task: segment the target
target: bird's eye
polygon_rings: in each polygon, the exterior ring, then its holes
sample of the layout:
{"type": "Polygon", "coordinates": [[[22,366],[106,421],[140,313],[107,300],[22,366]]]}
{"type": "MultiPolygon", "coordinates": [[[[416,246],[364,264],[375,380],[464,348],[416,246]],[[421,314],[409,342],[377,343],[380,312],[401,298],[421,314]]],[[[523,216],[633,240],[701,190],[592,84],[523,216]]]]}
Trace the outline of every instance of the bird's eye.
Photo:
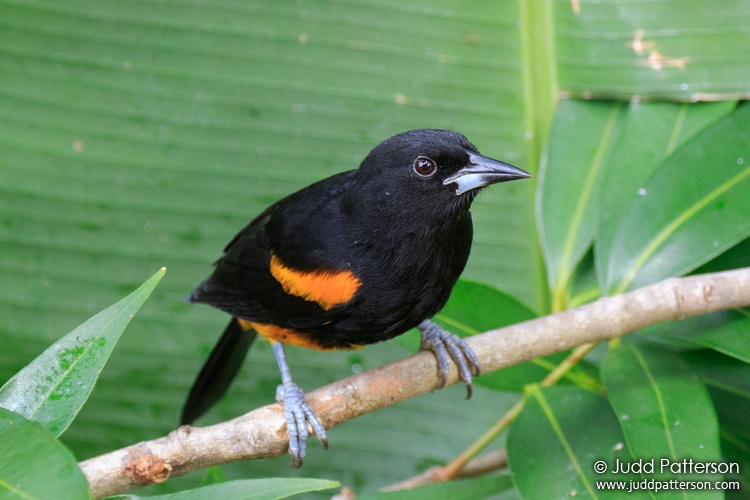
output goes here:
{"type": "Polygon", "coordinates": [[[434,174],[436,170],[437,166],[435,162],[431,159],[425,156],[421,156],[416,158],[413,164],[413,170],[419,175],[424,177],[428,177],[434,174]]]}

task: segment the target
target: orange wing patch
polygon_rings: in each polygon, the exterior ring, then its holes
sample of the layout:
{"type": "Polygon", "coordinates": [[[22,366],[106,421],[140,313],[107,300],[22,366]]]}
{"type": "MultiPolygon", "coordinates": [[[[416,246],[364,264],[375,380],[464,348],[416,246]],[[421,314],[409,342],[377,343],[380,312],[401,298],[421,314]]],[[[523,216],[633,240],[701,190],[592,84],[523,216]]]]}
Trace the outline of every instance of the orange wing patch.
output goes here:
{"type": "Polygon", "coordinates": [[[324,310],[329,310],[336,305],[349,301],[355,294],[361,283],[359,279],[349,270],[341,271],[303,272],[286,267],[277,256],[272,254],[270,269],[272,275],[282,286],[285,292],[319,304],[324,310]]]}

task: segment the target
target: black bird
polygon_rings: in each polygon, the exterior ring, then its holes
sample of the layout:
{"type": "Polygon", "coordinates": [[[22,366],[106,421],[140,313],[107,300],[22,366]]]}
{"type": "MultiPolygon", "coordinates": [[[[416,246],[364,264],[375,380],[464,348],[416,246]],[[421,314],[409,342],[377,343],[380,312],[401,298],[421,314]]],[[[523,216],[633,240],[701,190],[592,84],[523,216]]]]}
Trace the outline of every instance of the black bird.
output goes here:
{"type": "Polygon", "coordinates": [[[396,135],[375,146],[357,169],[343,172],[313,184],[271,205],[237,234],[226,247],[211,276],[201,283],[186,300],[191,303],[207,303],[233,316],[194,384],[182,413],[182,424],[190,424],[222,397],[235,375],[257,333],[271,342],[283,381],[277,390],[276,400],[283,404],[289,433],[292,467],[303,464],[309,425],[327,448],[326,431],[291,377],[283,345],[288,344],[323,350],[348,349],[387,340],[416,327],[420,330],[423,349],[431,349],[437,357],[443,386],[449,369],[448,355],[456,362],[470,398],[472,375],[479,375],[479,361],[465,342],[430,320],[445,304],[468,259],[473,235],[470,206],[479,191],[487,185],[531,176],[514,166],[479,155],[477,148],[462,134],[446,130],[416,129],[396,135]]]}

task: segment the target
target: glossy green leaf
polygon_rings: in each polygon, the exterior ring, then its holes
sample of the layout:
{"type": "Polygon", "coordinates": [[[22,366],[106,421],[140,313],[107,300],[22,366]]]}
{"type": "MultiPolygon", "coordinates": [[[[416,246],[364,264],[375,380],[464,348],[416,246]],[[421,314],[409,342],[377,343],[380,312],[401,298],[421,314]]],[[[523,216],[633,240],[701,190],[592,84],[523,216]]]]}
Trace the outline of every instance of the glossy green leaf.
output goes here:
{"type": "Polygon", "coordinates": [[[88,483],[72,454],[39,423],[27,420],[3,408],[0,408],[0,498],[24,500],[41,499],[77,500],[91,498],[88,483]]]}
{"type": "Polygon", "coordinates": [[[750,238],[747,238],[710,261],[696,269],[692,274],[703,274],[707,273],[718,272],[745,267],[750,267],[750,238]]]}
{"type": "Polygon", "coordinates": [[[338,482],[319,479],[289,478],[268,478],[266,479],[241,480],[226,482],[202,487],[197,489],[179,492],[171,494],[144,497],[135,495],[124,495],[108,497],[112,499],[133,500],[152,498],[156,499],[193,500],[213,500],[218,498],[229,500],[276,500],[290,497],[298,494],[335,488],[339,486],[338,482]]]}
{"type": "Polygon", "coordinates": [[[745,0],[729,0],[716,4],[699,0],[683,0],[679,2],[629,0],[601,2],[554,0],[559,85],[563,91],[578,96],[629,99],[633,96],[655,98],[664,97],[686,101],[728,99],[750,96],[750,52],[738,48],[750,46],[750,35],[746,28],[750,23],[750,6],[745,0]]]}
{"type": "Polygon", "coordinates": [[[205,486],[214,484],[218,484],[226,482],[227,480],[226,476],[220,466],[211,466],[206,468],[201,481],[201,486],[205,486]]]}
{"type": "Polygon", "coordinates": [[[739,411],[737,415],[747,429],[744,433],[750,440],[750,420],[746,419],[744,415],[746,408],[750,408],[750,364],[736,360],[718,353],[707,350],[684,352],[681,356],[691,367],[701,380],[710,390],[717,389],[733,395],[736,399],[732,406],[739,411]]]}
{"type": "Polygon", "coordinates": [[[619,122],[623,104],[564,100],[559,105],[553,126],[545,160],[540,171],[537,195],[538,208],[537,213],[540,238],[548,271],[548,280],[553,296],[553,308],[562,309],[564,305],[562,298],[565,294],[576,266],[592,243],[596,227],[602,175],[606,170],[605,161],[619,131],[619,122]]]}
{"type": "MultiPolygon", "coordinates": [[[[524,498],[574,498],[585,496],[596,498],[606,495],[597,489],[596,481],[623,480],[634,478],[631,474],[612,474],[617,460],[627,460],[628,451],[616,419],[605,399],[593,392],[578,389],[558,387],[541,388],[534,386],[528,393],[525,407],[510,428],[507,443],[508,458],[514,484],[524,498]],[[607,472],[597,474],[594,470],[596,461],[604,461],[607,472]]],[[[617,497],[617,493],[607,492],[606,498],[617,497]]],[[[641,492],[634,492],[636,498],[642,498],[641,492]]]]}
{"type": "MultiPolygon", "coordinates": [[[[699,331],[690,336],[690,341],[713,349],[746,362],[750,363],[750,311],[746,308],[707,315],[712,317],[716,316],[720,317],[720,321],[712,321],[699,331]]],[[[697,274],[717,272],[744,267],[750,267],[750,238],[748,238],[728,250],[694,271],[697,274]]],[[[688,318],[686,322],[691,323],[699,318],[688,318]]]]}
{"type": "Polygon", "coordinates": [[[513,297],[493,287],[480,283],[462,279],[457,282],[447,304],[435,317],[447,328],[461,336],[468,336],[526,321],[538,317],[533,311],[513,297]]]}
{"type": "Polygon", "coordinates": [[[746,238],[750,232],[750,198],[746,194],[750,188],[750,105],[743,103],[731,114],[706,129],[668,158],[654,175],[641,188],[640,194],[616,228],[612,241],[610,254],[596,254],[602,263],[596,267],[601,271],[603,289],[609,293],[616,293],[690,271],[746,238]]]}
{"type": "MultiPolygon", "coordinates": [[[[705,387],[685,362],[670,352],[650,347],[632,344],[621,345],[610,349],[601,367],[603,380],[611,404],[617,416],[634,459],[666,458],[673,462],[679,462],[687,458],[699,461],[720,461],[718,421],[711,400],[705,387]]],[[[688,477],[693,480],[719,480],[719,476],[711,475],[689,476],[656,467],[652,476],[660,481],[683,480],[688,477]]]]}
{"type": "Polygon", "coordinates": [[[573,308],[595,300],[601,297],[601,291],[599,287],[594,265],[593,252],[593,247],[590,247],[588,251],[576,267],[569,286],[567,292],[569,296],[565,301],[568,308],[573,308]]]}
{"type": "Polygon", "coordinates": [[[57,341],[0,388],[0,406],[43,424],[49,431],[58,436],[65,431],[88,398],[103,368],[124,330],[166,272],[166,268],[162,268],[140,287],[125,298],[94,316],[57,341]]]}
{"type": "Polygon", "coordinates": [[[750,491],[750,421],[747,417],[747,410],[750,406],[750,365],[708,350],[683,354],[682,358],[688,362],[709,390],[720,424],[722,454],[728,462],[738,464],[739,474],[727,474],[724,480],[744,480],[744,491],[750,491]]]}
{"type": "Polygon", "coordinates": [[[492,476],[430,484],[412,489],[389,492],[369,493],[362,495],[357,495],[357,500],[421,500],[427,498],[453,500],[483,500],[496,497],[504,492],[513,491],[513,485],[509,476],[505,475],[492,476]]]}
{"type": "Polygon", "coordinates": [[[12,426],[18,424],[22,424],[28,421],[26,418],[16,413],[6,409],[0,407],[0,428],[4,428],[12,426]]]}
{"type": "Polygon", "coordinates": [[[689,318],[683,320],[666,322],[650,326],[640,331],[639,334],[651,340],[682,349],[691,349],[708,347],[748,363],[749,346],[747,337],[750,330],[750,320],[747,309],[722,311],[689,318]]]}
{"type": "MultiPolygon", "coordinates": [[[[606,171],[602,188],[598,219],[598,227],[595,244],[595,254],[600,257],[612,254],[613,241],[622,220],[635,200],[642,196],[644,186],[666,158],[704,129],[733,111],[737,105],[734,100],[725,102],[684,104],[661,102],[631,103],[624,114],[621,133],[606,162],[606,171]]],[[[606,273],[600,268],[597,273],[601,279],[606,273]]],[[[595,264],[600,265],[605,261],[598,257],[595,264]]]]}
{"type": "MultiPolygon", "coordinates": [[[[687,361],[703,383],[708,387],[721,427],[722,437],[731,438],[732,436],[738,440],[750,444],[750,421],[747,417],[747,410],[750,406],[750,365],[711,351],[700,351],[683,354],[682,358],[687,361]]],[[[750,458],[750,447],[747,454],[750,458]]]]}
{"type": "Polygon", "coordinates": [[[703,318],[690,318],[680,322],[672,322],[662,325],[657,325],[648,329],[644,333],[650,337],[655,337],[683,344],[688,343],[702,347],[708,347],[750,364],[750,311],[746,309],[739,309],[714,313],[703,318]]]}
{"type": "Polygon", "coordinates": [[[737,492],[733,491],[727,494],[727,498],[735,498],[739,499],[746,498],[750,492],[750,440],[746,441],[740,441],[733,436],[727,435],[722,437],[722,451],[728,463],[735,464],[739,470],[738,474],[733,471],[725,475],[725,481],[740,481],[740,490],[737,492]]]}

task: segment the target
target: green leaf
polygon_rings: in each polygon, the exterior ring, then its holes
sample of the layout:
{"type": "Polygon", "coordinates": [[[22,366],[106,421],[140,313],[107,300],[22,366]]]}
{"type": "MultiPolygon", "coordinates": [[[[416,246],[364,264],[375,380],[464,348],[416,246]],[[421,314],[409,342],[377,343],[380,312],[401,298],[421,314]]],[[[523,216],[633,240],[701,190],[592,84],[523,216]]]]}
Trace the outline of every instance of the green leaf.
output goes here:
{"type": "Polygon", "coordinates": [[[691,350],[706,347],[747,362],[749,353],[747,336],[750,329],[750,323],[748,319],[749,311],[745,309],[735,309],[715,312],[694,317],[652,325],[638,332],[638,336],[682,350],[691,350]]]}
{"type": "MultiPolygon", "coordinates": [[[[618,460],[624,461],[628,452],[615,416],[604,398],[589,391],[570,388],[532,386],[527,395],[526,405],[510,429],[507,441],[508,458],[514,484],[524,498],[575,498],[585,494],[596,499],[600,495],[596,482],[606,480],[629,480],[632,475],[610,473],[618,460]],[[593,471],[597,461],[604,461],[609,472],[598,474],[593,471]]],[[[607,498],[614,494],[608,491],[607,498]]],[[[635,492],[637,498],[641,492],[635,492]]]]}
{"type": "Polygon", "coordinates": [[[731,406],[738,410],[737,415],[747,429],[745,433],[747,438],[750,439],[750,421],[745,418],[743,409],[750,408],[750,364],[707,350],[700,350],[681,354],[682,358],[688,363],[701,380],[710,390],[717,389],[733,395],[737,398],[731,406]]]}
{"type": "Polygon", "coordinates": [[[167,269],[162,268],[140,287],[122,300],[97,314],[52,345],[4,385],[0,390],[0,406],[18,413],[29,419],[42,423],[49,431],[58,436],[65,431],[88,398],[102,370],[124,329],[164,275],[167,269]]]}
{"type": "Polygon", "coordinates": [[[570,297],[566,302],[568,308],[573,308],[597,299],[601,297],[601,291],[599,287],[594,265],[593,250],[591,246],[588,251],[576,267],[575,272],[571,280],[568,290],[570,297]]]}
{"type": "Polygon", "coordinates": [[[274,500],[286,498],[297,494],[334,488],[339,486],[338,482],[319,479],[291,478],[270,478],[266,479],[240,480],[211,485],[188,491],[183,491],[171,494],[144,497],[133,495],[125,495],[109,497],[111,499],[134,500],[150,498],[161,499],[188,500],[213,500],[218,498],[230,500],[274,500]]]}
{"type": "Polygon", "coordinates": [[[22,499],[26,500],[52,498],[62,500],[68,499],[75,500],[90,498],[88,483],[72,454],[39,423],[27,420],[12,412],[0,407],[0,499],[22,499]]]}
{"type": "Polygon", "coordinates": [[[460,336],[474,335],[488,330],[500,328],[532,319],[538,317],[534,312],[512,296],[485,284],[462,279],[457,282],[445,307],[434,317],[454,333],[460,336]]]}
{"type": "Polygon", "coordinates": [[[722,435],[722,451],[728,463],[737,464],[738,474],[733,471],[725,476],[725,481],[742,481],[741,485],[742,489],[733,497],[728,495],[727,498],[746,498],[750,488],[750,441],[739,441],[736,437],[729,435],[722,435]]]}
{"type": "Polygon", "coordinates": [[[663,1],[643,2],[571,2],[567,0],[556,0],[554,9],[556,25],[556,48],[560,89],[568,93],[588,98],[595,97],[629,99],[633,96],[676,99],[685,101],[726,99],[750,95],[750,51],[727,50],[728,47],[750,47],[750,33],[745,29],[750,23],[750,6],[743,0],[722,1],[721,6],[699,0],[683,0],[678,4],[663,1]]]}
{"type": "MultiPolygon", "coordinates": [[[[673,462],[679,462],[687,458],[697,461],[720,461],[718,421],[711,400],[705,387],[685,362],[675,355],[663,350],[633,344],[621,345],[610,349],[601,367],[603,380],[612,406],[617,416],[634,459],[668,459],[673,462]]],[[[662,473],[658,464],[653,473],[653,477],[658,480],[685,480],[686,476],[666,470],[662,473]]],[[[708,474],[689,479],[711,480],[708,474]]]]}
{"type": "MultiPolygon", "coordinates": [[[[713,103],[680,104],[663,102],[631,103],[624,115],[621,134],[606,162],[606,172],[602,189],[599,222],[595,244],[596,256],[609,256],[612,251],[613,240],[622,220],[635,200],[642,196],[644,186],[660,165],[680,147],[704,129],[730,113],[736,108],[736,100],[713,103]]],[[[595,263],[600,266],[607,262],[599,257],[595,263]]],[[[606,273],[600,268],[597,273],[602,278],[606,273]]]]}
{"type": "MultiPolygon", "coordinates": [[[[531,361],[507,367],[501,370],[483,375],[477,378],[477,383],[481,385],[502,391],[522,392],[527,385],[540,382],[561,363],[566,359],[571,351],[564,351],[536,359],[531,361]]],[[[601,386],[598,377],[596,368],[584,359],[563,376],[559,383],[563,385],[572,385],[598,392],[601,386]]]]}
{"type": "Polygon", "coordinates": [[[548,272],[548,280],[553,296],[553,307],[556,311],[564,308],[563,300],[576,266],[592,243],[597,222],[599,191],[608,151],[617,137],[622,104],[563,100],[558,107],[545,160],[541,168],[537,194],[539,232],[548,272]]]}
{"type": "Polygon", "coordinates": [[[603,289],[609,293],[618,293],[669,277],[686,273],[746,238],[750,232],[750,198],[746,194],[750,188],[750,105],[741,104],[735,112],[707,128],[666,160],[652,178],[644,184],[642,191],[616,229],[609,254],[596,256],[603,261],[597,267],[602,273],[603,289]]]}
{"type": "Polygon", "coordinates": [[[747,238],[710,261],[695,270],[692,274],[703,274],[707,273],[718,272],[745,267],[750,267],[750,238],[747,238]]]}
{"type": "Polygon", "coordinates": [[[727,311],[722,322],[710,328],[704,330],[697,335],[691,336],[690,340],[699,345],[711,348],[715,350],[734,357],[747,363],[750,363],[750,310],[744,309],[727,311]]]}
{"type": "Polygon", "coordinates": [[[728,434],[750,444],[750,422],[747,418],[747,410],[750,406],[750,365],[711,351],[684,353],[682,357],[689,363],[700,379],[708,388],[712,399],[714,403],[721,428],[722,437],[728,434]]]}
{"type": "Polygon", "coordinates": [[[356,496],[357,500],[421,500],[427,498],[453,500],[481,500],[492,498],[500,493],[513,490],[513,485],[509,476],[505,475],[492,476],[430,484],[407,490],[373,493],[367,493],[356,496]]]}
{"type": "Polygon", "coordinates": [[[744,483],[744,491],[750,490],[750,422],[747,417],[747,410],[750,406],[750,365],[709,350],[686,353],[681,356],[698,375],[703,383],[707,386],[716,411],[720,426],[722,454],[727,462],[738,464],[739,474],[727,474],[724,480],[735,480],[742,479],[744,483]]]}
{"type": "Polygon", "coordinates": [[[209,466],[205,471],[201,482],[201,486],[205,486],[215,484],[219,484],[227,481],[226,476],[222,470],[219,466],[209,466]]]}

